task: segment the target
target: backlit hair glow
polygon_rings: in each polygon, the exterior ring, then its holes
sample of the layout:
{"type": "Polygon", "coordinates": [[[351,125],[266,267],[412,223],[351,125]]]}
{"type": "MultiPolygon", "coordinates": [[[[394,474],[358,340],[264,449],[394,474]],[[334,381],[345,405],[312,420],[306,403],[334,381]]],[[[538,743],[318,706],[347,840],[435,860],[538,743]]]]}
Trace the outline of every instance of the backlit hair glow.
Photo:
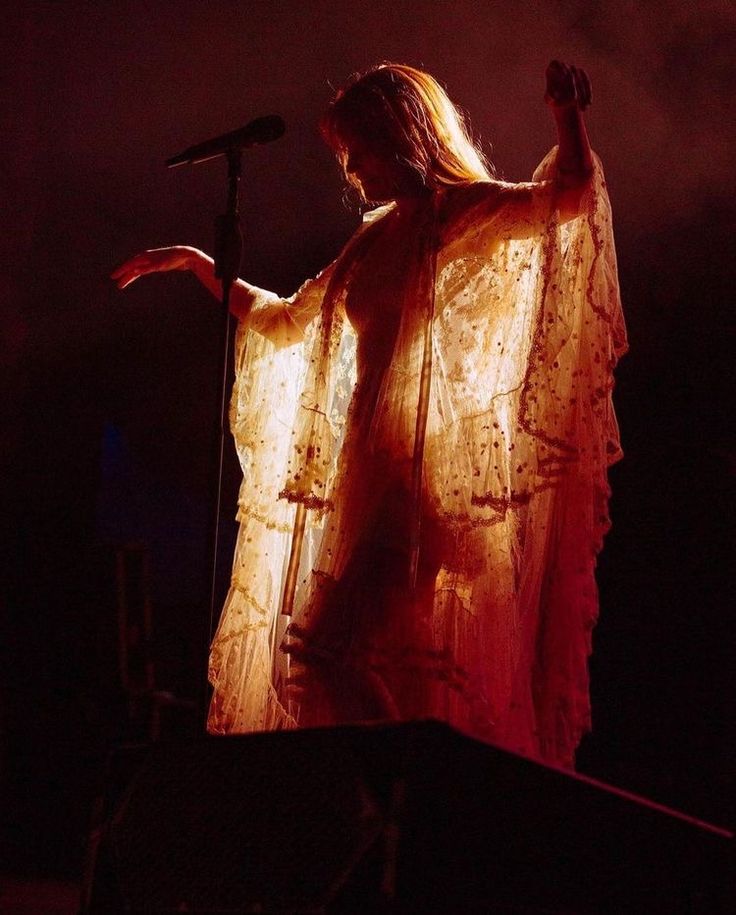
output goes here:
{"type": "Polygon", "coordinates": [[[346,170],[348,140],[356,135],[364,142],[384,152],[389,151],[416,173],[418,182],[431,189],[477,181],[487,181],[493,177],[493,168],[471,139],[463,117],[439,83],[426,72],[406,65],[382,63],[354,76],[337,94],[320,122],[321,133],[338,158],[348,181],[362,193],[359,183],[346,170]]]}

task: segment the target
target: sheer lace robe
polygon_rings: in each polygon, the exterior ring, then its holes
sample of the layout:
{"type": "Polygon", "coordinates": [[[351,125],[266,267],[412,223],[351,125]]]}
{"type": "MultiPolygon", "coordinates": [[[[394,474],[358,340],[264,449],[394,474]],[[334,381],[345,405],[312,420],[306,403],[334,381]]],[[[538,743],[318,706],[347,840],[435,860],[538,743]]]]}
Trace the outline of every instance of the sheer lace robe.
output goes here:
{"type": "Polygon", "coordinates": [[[239,530],[231,586],[211,650],[210,680],[214,688],[208,728],[218,733],[359,721],[437,716],[471,735],[553,763],[571,766],[580,737],[590,726],[587,661],[598,608],[594,563],[609,524],[607,467],[622,454],[611,399],[614,365],[625,348],[608,199],[599,162],[575,218],[559,221],[552,150],[529,183],[478,182],[437,193],[408,218],[392,205],[371,213],[335,262],[288,300],[264,294],[239,328],[231,420],[244,477],[239,500],[239,530]]]}

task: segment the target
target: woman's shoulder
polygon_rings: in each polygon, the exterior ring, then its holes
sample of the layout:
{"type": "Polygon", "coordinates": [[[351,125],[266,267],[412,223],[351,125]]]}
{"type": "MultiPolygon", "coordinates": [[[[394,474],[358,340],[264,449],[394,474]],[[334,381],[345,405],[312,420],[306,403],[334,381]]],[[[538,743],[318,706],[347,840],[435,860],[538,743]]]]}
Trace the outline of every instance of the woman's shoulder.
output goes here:
{"type": "Polygon", "coordinates": [[[442,189],[442,208],[450,211],[481,203],[498,194],[505,182],[494,179],[471,181],[448,186],[442,189]]]}
{"type": "Polygon", "coordinates": [[[450,186],[442,189],[438,210],[443,235],[450,236],[463,229],[470,223],[487,218],[500,205],[508,183],[494,179],[469,182],[450,186]]]}
{"type": "Polygon", "coordinates": [[[488,207],[492,208],[510,198],[530,193],[541,185],[538,181],[514,182],[493,178],[486,180],[481,180],[450,186],[442,190],[441,213],[449,217],[477,207],[488,207]]]}
{"type": "MultiPolygon", "coordinates": [[[[497,226],[499,221],[528,222],[537,211],[543,209],[544,201],[548,197],[547,186],[552,182],[512,182],[496,179],[477,181],[451,187],[444,191],[440,209],[440,221],[443,240],[448,242],[468,231],[487,225],[497,226]]],[[[517,230],[509,229],[514,235],[517,230]]]]}

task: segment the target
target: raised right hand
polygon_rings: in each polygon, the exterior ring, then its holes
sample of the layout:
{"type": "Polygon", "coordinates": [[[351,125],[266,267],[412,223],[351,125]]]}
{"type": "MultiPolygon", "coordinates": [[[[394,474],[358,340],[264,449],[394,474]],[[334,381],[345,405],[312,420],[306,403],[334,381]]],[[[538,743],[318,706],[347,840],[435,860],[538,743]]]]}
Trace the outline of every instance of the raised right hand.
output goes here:
{"type": "Polygon", "coordinates": [[[546,83],[545,102],[554,107],[566,107],[575,104],[580,111],[584,111],[591,103],[592,97],[592,91],[590,78],[584,69],[569,65],[557,60],[552,60],[548,66],[546,72],[546,83]]]}
{"type": "Polygon", "coordinates": [[[162,248],[152,249],[141,252],[129,258],[116,267],[111,274],[111,278],[115,281],[119,289],[123,289],[141,276],[152,273],[176,270],[180,271],[189,270],[198,257],[204,256],[198,249],[187,246],[173,246],[162,248]]]}

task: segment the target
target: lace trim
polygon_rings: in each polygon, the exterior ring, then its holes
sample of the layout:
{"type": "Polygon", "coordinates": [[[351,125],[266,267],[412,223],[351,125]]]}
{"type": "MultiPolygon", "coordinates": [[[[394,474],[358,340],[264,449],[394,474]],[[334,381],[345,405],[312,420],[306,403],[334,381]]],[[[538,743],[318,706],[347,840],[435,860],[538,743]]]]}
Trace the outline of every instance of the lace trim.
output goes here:
{"type": "Polygon", "coordinates": [[[271,521],[267,516],[256,511],[252,508],[241,504],[239,508],[240,514],[253,520],[263,525],[266,529],[276,531],[280,533],[291,533],[292,527],[290,524],[271,521]]]}
{"type": "Polygon", "coordinates": [[[232,587],[234,591],[241,595],[243,599],[248,603],[262,616],[267,616],[269,612],[268,608],[259,603],[250,591],[250,590],[243,586],[233,581],[232,587]]]}
{"type": "Polygon", "coordinates": [[[311,644],[307,630],[293,622],[288,627],[285,638],[280,647],[280,651],[304,663],[326,664],[353,669],[364,669],[379,672],[387,672],[392,670],[419,672],[446,683],[450,687],[467,696],[481,697],[480,690],[470,688],[471,676],[467,669],[456,661],[450,648],[436,649],[419,649],[408,646],[392,650],[379,648],[374,645],[367,645],[363,651],[339,654],[327,648],[311,644]],[[297,640],[291,643],[288,639],[297,640]]]}
{"type": "MultiPolygon", "coordinates": [[[[326,513],[334,510],[334,504],[332,500],[326,498],[322,498],[313,493],[304,494],[288,489],[284,489],[279,492],[278,499],[284,499],[291,503],[302,504],[306,509],[316,511],[320,516],[326,513]]],[[[290,533],[294,527],[288,527],[287,529],[290,533]]]]}

